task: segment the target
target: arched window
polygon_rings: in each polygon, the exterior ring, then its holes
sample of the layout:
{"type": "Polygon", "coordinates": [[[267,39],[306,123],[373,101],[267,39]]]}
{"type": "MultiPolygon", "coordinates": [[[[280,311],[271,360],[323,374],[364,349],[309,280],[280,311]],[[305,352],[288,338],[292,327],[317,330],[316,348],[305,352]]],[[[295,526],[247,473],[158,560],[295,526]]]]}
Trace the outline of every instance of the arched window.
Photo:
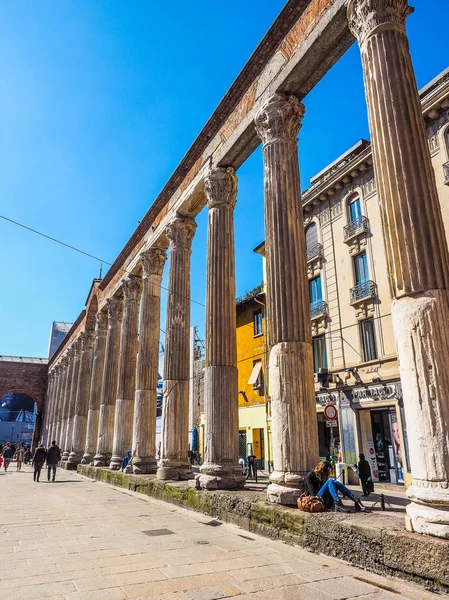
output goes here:
{"type": "Polygon", "coordinates": [[[317,227],[315,223],[311,223],[306,229],[305,233],[306,241],[306,249],[308,254],[315,247],[318,242],[318,231],[317,227]]]}
{"type": "Polygon", "coordinates": [[[358,220],[362,216],[360,199],[358,195],[351,197],[348,203],[348,214],[349,222],[353,222],[358,220]]]}

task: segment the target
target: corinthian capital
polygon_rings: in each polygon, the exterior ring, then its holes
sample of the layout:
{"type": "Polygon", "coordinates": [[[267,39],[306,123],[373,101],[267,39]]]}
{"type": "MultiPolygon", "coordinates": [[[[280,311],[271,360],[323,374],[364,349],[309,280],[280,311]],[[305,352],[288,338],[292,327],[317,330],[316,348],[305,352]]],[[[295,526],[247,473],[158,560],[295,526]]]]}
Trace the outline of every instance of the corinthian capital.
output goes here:
{"type": "Polygon", "coordinates": [[[107,298],[107,309],[108,313],[109,325],[110,326],[116,323],[122,319],[123,311],[123,299],[115,297],[107,298]]]}
{"type": "Polygon", "coordinates": [[[295,142],[301,126],[300,124],[305,112],[305,107],[296,96],[288,96],[284,94],[275,94],[262,109],[260,109],[255,118],[255,125],[257,133],[265,145],[280,140],[290,140],[295,142]]]}
{"type": "Polygon", "coordinates": [[[186,250],[190,250],[191,245],[197,226],[193,218],[187,217],[183,217],[178,215],[171,223],[167,225],[167,236],[170,242],[170,248],[173,250],[179,249],[186,250]]]}
{"type": "Polygon", "coordinates": [[[414,9],[408,5],[408,0],[349,0],[347,9],[349,28],[360,44],[362,44],[370,34],[379,27],[388,28],[400,28],[405,31],[405,22],[407,17],[412,13],[414,9]]]}
{"type": "Polygon", "coordinates": [[[205,191],[209,209],[219,205],[229,205],[233,208],[235,207],[236,201],[238,182],[235,171],[232,167],[227,168],[219,167],[209,173],[205,179],[205,191]]]}
{"type": "Polygon", "coordinates": [[[159,248],[155,247],[151,247],[148,249],[141,253],[140,257],[142,262],[143,272],[143,276],[147,278],[154,275],[161,277],[162,275],[167,256],[166,250],[159,248]]]}
{"type": "Polygon", "coordinates": [[[86,331],[80,334],[80,344],[81,352],[92,350],[94,342],[95,336],[93,331],[86,331]]]}
{"type": "Polygon", "coordinates": [[[124,298],[125,303],[132,302],[138,302],[142,289],[142,281],[140,277],[135,276],[131,276],[127,278],[122,280],[122,287],[124,298]]]}
{"type": "Polygon", "coordinates": [[[106,311],[99,311],[96,315],[95,328],[96,335],[106,332],[108,324],[108,316],[106,311]]]}

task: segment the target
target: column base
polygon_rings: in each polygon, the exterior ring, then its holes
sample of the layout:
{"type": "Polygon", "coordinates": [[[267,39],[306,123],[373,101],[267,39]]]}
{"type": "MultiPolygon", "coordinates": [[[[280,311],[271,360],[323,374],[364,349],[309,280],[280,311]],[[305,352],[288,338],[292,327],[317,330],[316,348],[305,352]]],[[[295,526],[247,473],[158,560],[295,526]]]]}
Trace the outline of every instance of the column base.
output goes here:
{"type": "Polygon", "coordinates": [[[94,457],[93,454],[89,453],[84,453],[84,454],[81,460],[81,464],[85,465],[89,465],[90,464],[94,461],[94,457]]]}
{"type": "Polygon", "coordinates": [[[69,455],[68,460],[67,462],[76,466],[78,464],[81,462],[82,456],[81,452],[77,453],[72,451],[69,455]]]}
{"type": "Polygon", "coordinates": [[[69,460],[68,459],[70,454],[68,451],[64,451],[62,455],[61,462],[65,462],[69,460]]]}
{"type": "Polygon", "coordinates": [[[158,469],[156,459],[153,457],[134,457],[132,463],[132,469],[134,474],[152,474],[156,473],[158,469]]]}
{"type": "Polygon", "coordinates": [[[120,470],[122,466],[123,460],[124,459],[118,456],[112,456],[110,461],[109,468],[112,470],[120,470]]]}
{"type": "Polygon", "coordinates": [[[267,500],[271,503],[275,503],[287,506],[297,506],[297,500],[304,491],[304,474],[275,471],[270,474],[270,483],[267,489],[267,500]]]}
{"type": "Polygon", "coordinates": [[[225,467],[207,462],[200,467],[200,475],[195,476],[200,488],[207,490],[228,489],[241,489],[245,486],[246,479],[242,473],[240,465],[236,465],[225,467]]]}
{"type": "Polygon", "coordinates": [[[108,465],[109,465],[111,458],[111,454],[102,454],[98,453],[100,454],[96,454],[93,461],[93,465],[96,467],[104,467],[108,465]]]}
{"type": "Polygon", "coordinates": [[[184,480],[189,480],[194,478],[194,475],[192,471],[189,463],[182,463],[165,459],[161,459],[158,464],[158,468],[156,473],[157,479],[164,480],[171,480],[175,481],[184,480]]]}
{"type": "Polygon", "coordinates": [[[435,506],[428,505],[415,502],[411,502],[406,508],[406,528],[410,531],[422,534],[425,534],[449,540],[449,505],[435,506]]]}

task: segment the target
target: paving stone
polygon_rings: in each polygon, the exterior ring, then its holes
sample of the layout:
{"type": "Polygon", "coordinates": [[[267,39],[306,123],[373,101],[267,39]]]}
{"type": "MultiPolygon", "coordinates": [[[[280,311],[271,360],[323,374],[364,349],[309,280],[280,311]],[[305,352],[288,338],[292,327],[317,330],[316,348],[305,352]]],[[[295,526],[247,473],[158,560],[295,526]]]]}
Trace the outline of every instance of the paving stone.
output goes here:
{"type": "Polygon", "coordinates": [[[352,596],[360,596],[363,594],[369,594],[379,591],[376,587],[349,577],[343,577],[336,579],[332,579],[321,581],[316,581],[306,586],[315,592],[325,593],[329,595],[329,597],[335,600],[345,600],[352,596]]]}

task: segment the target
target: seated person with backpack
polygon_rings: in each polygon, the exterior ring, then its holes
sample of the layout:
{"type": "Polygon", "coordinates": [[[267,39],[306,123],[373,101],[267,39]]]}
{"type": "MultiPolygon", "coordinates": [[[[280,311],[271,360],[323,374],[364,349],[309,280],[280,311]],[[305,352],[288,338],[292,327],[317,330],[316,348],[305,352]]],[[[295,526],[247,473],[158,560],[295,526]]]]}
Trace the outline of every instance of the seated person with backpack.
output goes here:
{"type": "Polygon", "coordinates": [[[355,511],[364,512],[366,509],[357,497],[345,486],[340,482],[331,477],[332,467],[328,461],[320,461],[316,467],[305,477],[305,487],[307,495],[321,498],[325,509],[329,509],[334,508],[336,512],[350,512],[349,508],[345,507],[337,492],[350,499],[355,503],[355,511]]]}

